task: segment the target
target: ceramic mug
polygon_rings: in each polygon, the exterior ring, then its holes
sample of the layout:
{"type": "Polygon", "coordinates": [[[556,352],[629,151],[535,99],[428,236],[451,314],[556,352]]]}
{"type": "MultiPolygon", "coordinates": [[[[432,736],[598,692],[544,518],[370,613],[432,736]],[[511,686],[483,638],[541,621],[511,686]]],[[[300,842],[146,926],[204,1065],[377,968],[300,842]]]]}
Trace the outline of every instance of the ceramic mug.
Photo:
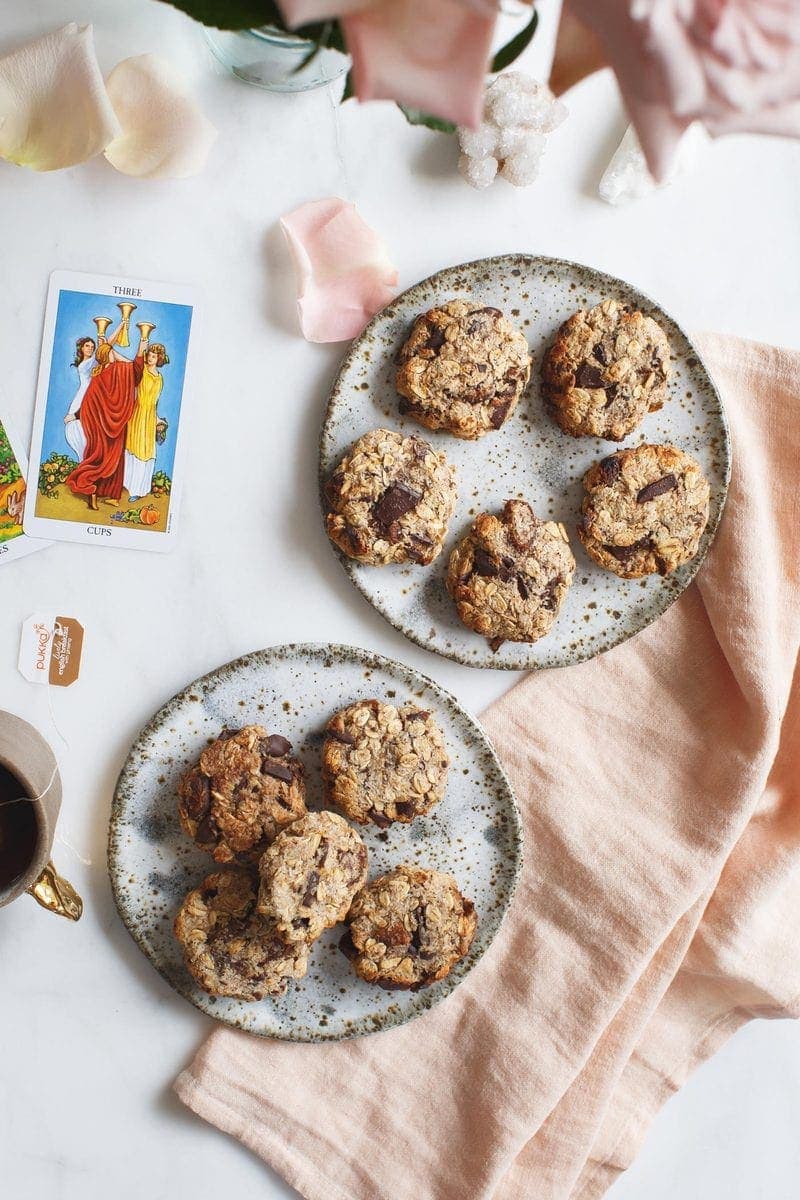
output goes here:
{"type": "Polygon", "coordinates": [[[0,908],[27,891],[46,909],[76,922],[83,912],[82,900],[69,883],[57,873],[50,858],[62,796],[61,782],[54,754],[44,738],[29,724],[11,713],[0,711],[0,776],[4,781],[4,794],[0,799],[0,863],[13,863],[6,878],[0,878],[0,908]],[[31,804],[21,820],[10,816],[6,805],[16,803],[31,804]],[[18,790],[24,799],[6,793],[18,790]]]}

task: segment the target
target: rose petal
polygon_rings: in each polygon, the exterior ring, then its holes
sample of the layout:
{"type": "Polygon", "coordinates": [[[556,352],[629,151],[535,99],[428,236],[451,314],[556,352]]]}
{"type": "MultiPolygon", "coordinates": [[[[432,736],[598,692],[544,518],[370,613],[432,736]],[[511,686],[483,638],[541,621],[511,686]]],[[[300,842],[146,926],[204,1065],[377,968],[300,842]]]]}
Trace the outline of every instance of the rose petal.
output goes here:
{"type": "MultiPolygon", "coordinates": [[[[381,4],[404,3],[408,0],[279,0],[279,6],[282,11],[287,25],[292,28],[337,17],[337,19],[358,11],[381,4]]],[[[496,17],[499,6],[499,0],[458,0],[464,7],[487,16],[496,17]]]]}
{"type": "Polygon", "coordinates": [[[304,204],[280,219],[293,259],[297,281],[299,318],[303,334],[308,341],[327,342],[349,340],[361,332],[369,319],[389,302],[396,290],[398,272],[389,259],[384,243],[364,221],[351,203],[334,197],[304,204]]]}
{"type": "Polygon", "coordinates": [[[179,82],[171,65],[157,55],[148,54],[123,60],[114,68],[107,80],[108,93],[121,126],[121,133],[106,147],[105,156],[116,169],[128,175],[152,177],[183,178],[198,174],[204,167],[217,132],[179,82]]]}
{"type": "Polygon", "coordinates": [[[382,0],[279,0],[279,6],[282,11],[287,25],[292,29],[303,25],[349,14],[382,2],[382,0]]]}
{"type": "Polygon", "coordinates": [[[665,179],[682,132],[697,119],[714,135],[735,131],[773,132],[800,137],[800,5],[779,0],[570,0],[570,10],[596,34],[615,72],[652,174],[658,181],[665,179]]]}
{"type": "Polygon", "coordinates": [[[573,14],[569,7],[565,4],[561,11],[549,82],[549,86],[557,97],[589,75],[605,66],[607,61],[602,46],[592,31],[573,14]]]}
{"type": "Polygon", "coordinates": [[[359,100],[389,99],[433,114],[461,126],[478,127],[482,114],[485,76],[488,69],[496,15],[481,14],[455,0],[391,0],[343,18],[343,25],[348,48],[353,60],[353,84],[359,100]]]}
{"type": "Polygon", "coordinates": [[[98,154],[120,130],[106,91],[94,48],[91,24],[80,28],[72,22],[60,30],[46,35],[0,59],[0,157],[35,170],[46,171],[72,166],[98,154]]]}

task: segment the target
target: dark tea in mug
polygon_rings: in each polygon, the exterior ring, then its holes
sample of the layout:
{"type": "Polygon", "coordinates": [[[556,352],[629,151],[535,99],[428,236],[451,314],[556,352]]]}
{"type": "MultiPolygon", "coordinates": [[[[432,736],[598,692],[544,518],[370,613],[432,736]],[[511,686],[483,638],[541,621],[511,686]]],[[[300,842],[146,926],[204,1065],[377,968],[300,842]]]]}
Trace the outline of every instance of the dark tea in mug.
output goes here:
{"type": "Polygon", "coordinates": [[[38,825],[34,805],[28,797],[28,792],[15,775],[0,765],[0,894],[12,887],[28,869],[36,852],[38,825]]]}

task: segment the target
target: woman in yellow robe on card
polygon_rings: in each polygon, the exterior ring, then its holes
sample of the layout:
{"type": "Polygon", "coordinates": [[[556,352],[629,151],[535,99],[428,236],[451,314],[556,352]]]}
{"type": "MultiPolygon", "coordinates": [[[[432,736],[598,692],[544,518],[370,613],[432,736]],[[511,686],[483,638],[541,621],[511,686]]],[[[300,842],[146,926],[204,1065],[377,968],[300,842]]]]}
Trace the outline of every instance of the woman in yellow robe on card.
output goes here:
{"type": "Polygon", "coordinates": [[[145,349],[143,374],[137,389],[135,408],[127,427],[125,457],[124,485],[129,491],[129,501],[133,502],[150,493],[155,464],[157,431],[166,432],[166,422],[158,420],[157,407],[164,382],[159,369],[170,362],[164,344],[156,343],[145,349]]]}

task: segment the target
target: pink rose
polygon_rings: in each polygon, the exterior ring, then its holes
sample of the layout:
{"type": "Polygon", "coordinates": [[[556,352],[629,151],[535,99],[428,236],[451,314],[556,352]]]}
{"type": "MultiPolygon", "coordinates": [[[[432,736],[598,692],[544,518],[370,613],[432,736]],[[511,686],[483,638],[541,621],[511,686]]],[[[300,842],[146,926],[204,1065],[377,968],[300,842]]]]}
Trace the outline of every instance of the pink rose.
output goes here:
{"type": "Polygon", "coordinates": [[[492,37],[497,15],[497,0],[279,0],[287,22],[292,27],[336,16],[340,17],[353,66],[352,75],[355,92],[360,100],[388,99],[429,112],[460,125],[477,126],[481,120],[485,79],[490,63],[492,37]]]}
{"type": "Polygon", "coordinates": [[[800,3],[796,0],[569,0],[572,11],[597,35],[616,74],[652,173],[659,180],[667,174],[674,149],[683,131],[695,120],[701,121],[712,135],[748,131],[800,136],[800,3]]]}

